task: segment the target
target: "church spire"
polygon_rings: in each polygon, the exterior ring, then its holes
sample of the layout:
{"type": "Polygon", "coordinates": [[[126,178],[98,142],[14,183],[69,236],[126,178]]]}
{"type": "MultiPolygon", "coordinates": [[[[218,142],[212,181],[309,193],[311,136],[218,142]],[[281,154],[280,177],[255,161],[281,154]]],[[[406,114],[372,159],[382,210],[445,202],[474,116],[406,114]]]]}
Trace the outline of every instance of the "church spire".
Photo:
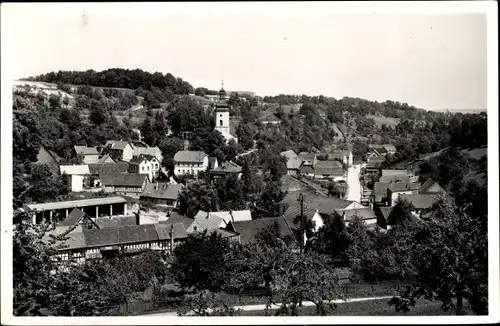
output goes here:
{"type": "Polygon", "coordinates": [[[221,89],[219,93],[220,97],[219,99],[221,100],[225,100],[226,94],[225,90],[224,89],[224,82],[222,79],[221,84],[221,89]]]}

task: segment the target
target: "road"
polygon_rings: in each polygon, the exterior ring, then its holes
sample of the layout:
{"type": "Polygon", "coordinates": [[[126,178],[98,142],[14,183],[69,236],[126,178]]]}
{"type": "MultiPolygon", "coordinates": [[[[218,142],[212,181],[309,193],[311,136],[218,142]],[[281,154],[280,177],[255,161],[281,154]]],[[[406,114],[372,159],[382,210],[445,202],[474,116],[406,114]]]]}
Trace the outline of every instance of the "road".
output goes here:
{"type": "Polygon", "coordinates": [[[361,201],[362,187],[359,179],[361,170],[361,166],[359,165],[354,165],[349,168],[347,180],[348,188],[346,199],[352,201],[354,201],[360,203],[361,201]]]}
{"type": "MultiPolygon", "coordinates": [[[[390,299],[394,296],[382,296],[378,297],[373,297],[359,298],[345,299],[347,300],[337,299],[329,302],[339,304],[345,303],[366,301],[388,299],[390,299]]],[[[233,306],[236,310],[240,309],[246,311],[263,311],[267,308],[265,304],[260,304],[256,305],[233,306]]],[[[141,315],[144,316],[152,317],[165,316],[178,316],[177,312],[164,312],[160,313],[157,313],[141,315]]],[[[306,307],[309,306],[314,306],[314,302],[304,301],[302,305],[306,307]]],[[[270,309],[278,309],[281,304],[279,303],[276,305],[272,305],[270,309]]],[[[187,314],[190,315],[192,314],[187,314]]]]}

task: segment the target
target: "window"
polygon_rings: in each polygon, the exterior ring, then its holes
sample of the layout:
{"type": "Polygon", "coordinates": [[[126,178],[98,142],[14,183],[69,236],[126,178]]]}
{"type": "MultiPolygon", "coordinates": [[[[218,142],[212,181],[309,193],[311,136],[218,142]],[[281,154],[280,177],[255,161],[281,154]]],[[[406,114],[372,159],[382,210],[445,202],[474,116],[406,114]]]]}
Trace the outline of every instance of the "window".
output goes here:
{"type": "Polygon", "coordinates": [[[151,170],[150,169],[150,166],[147,166],[147,171],[151,170]]]}
{"type": "Polygon", "coordinates": [[[197,232],[197,226],[194,226],[193,230],[195,231],[193,232],[197,232]]]}
{"type": "Polygon", "coordinates": [[[154,167],[156,168],[154,169],[158,169],[158,163],[155,163],[154,167]]]}
{"type": "Polygon", "coordinates": [[[143,167],[142,165],[141,170],[143,173],[145,169],[144,170],[144,166],[143,167]]]}
{"type": "Polygon", "coordinates": [[[221,119],[220,121],[220,126],[222,126],[223,125],[223,121],[221,119]]]}

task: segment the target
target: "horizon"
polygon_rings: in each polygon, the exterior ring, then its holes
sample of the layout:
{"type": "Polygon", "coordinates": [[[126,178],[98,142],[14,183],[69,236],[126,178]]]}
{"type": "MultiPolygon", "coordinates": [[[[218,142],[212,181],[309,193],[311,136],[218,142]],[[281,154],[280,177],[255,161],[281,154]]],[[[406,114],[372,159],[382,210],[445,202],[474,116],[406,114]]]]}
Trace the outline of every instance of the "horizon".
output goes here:
{"type": "Polygon", "coordinates": [[[300,8],[300,3],[267,5],[263,3],[250,5],[231,3],[226,12],[220,3],[212,3],[210,7],[175,4],[155,4],[141,9],[133,4],[61,4],[55,5],[33,4],[20,10],[14,3],[4,8],[10,9],[6,24],[15,35],[10,54],[17,64],[12,67],[13,78],[20,79],[60,70],[84,71],[90,69],[100,71],[116,67],[154,72],[169,73],[188,82],[194,87],[204,87],[214,90],[220,89],[220,81],[224,80],[226,89],[254,92],[261,96],[275,96],[279,94],[360,98],[381,102],[391,100],[434,111],[487,110],[487,82],[486,15],[443,11],[426,14],[418,12],[411,15],[403,10],[400,14],[388,14],[379,3],[372,14],[336,14],[337,4],[317,5],[318,11],[304,10],[284,15],[275,9],[300,8]]]}

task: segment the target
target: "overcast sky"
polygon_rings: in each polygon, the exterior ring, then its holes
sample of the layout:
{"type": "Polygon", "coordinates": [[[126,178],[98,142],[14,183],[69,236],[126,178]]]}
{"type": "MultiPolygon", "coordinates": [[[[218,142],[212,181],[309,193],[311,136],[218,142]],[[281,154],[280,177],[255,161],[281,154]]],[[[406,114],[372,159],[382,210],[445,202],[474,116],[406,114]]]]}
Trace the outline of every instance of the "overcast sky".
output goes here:
{"type": "Polygon", "coordinates": [[[291,94],[325,95],[340,98],[344,96],[359,97],[377,101],[391,100],[405,102],[426,109],[486,109],[486,89],[487,81],[486,16],[482,14],[388,15],[381,14],[345,15],[329,10],[298,10],[286,13],[288,3],[275,4],[266,11],[265,4],[259,4],[261,10],[236,10],[236,4],[218,3],[209,8],[198,4],[175,11],[173,6],[181,4],[133,5],[129,8],[125,4],[99,5],[79,4],[73,5],[11,4],[2,19],[2,30],[5,23],[10,33],[8,53],[14,64],[10,67],[14,79],[59,70],[102,70],[116,67],[133,69],[138,68],[151,72],[171,73],[186,80],[196,87],[220,88],[220,81],[224,79],[225,89],[253,91],[260,95],[291,94]],[[224,5],[235,10],[223,11],[224,5]]]}

